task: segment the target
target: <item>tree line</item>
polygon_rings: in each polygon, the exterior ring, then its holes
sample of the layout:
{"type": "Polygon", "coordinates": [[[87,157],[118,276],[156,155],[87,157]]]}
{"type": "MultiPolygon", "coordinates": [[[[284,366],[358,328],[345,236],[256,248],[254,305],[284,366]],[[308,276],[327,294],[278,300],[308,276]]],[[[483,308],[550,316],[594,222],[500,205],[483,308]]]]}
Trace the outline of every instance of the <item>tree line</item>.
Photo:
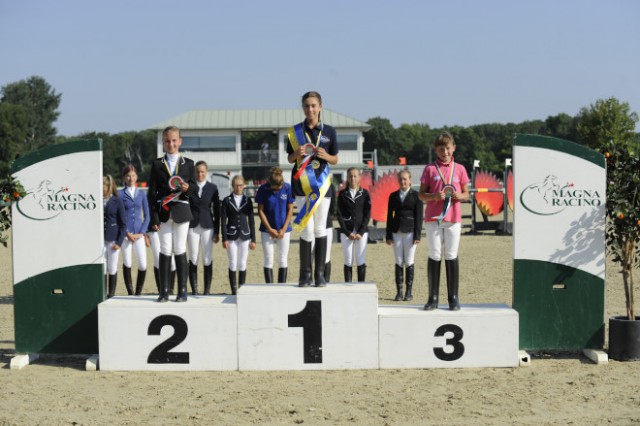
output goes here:
{"type": "MultiPolygon", "coordinates": [[[[632,152],[640,153],[640,133],[635,133],[635,125],[638,120],[637,114],[631,110],[628,104],[613,98],[599,99],[592,105],[583,107],[576,116],[563,113],[548,117],[544,120],[533,120],[507,124],[493,123],[466,126],[452,126],[433,128],[424,123],[403,124],[395,128],[388,119],[381,117],[370,118],[366,123],[372,128],[364,133],[365,140],[364,151],[376,150],[379,164],[384,165],[399,164],[399,157],[405,157],[408,164],[425,164],[433,160],[432,142],[439,133],[447,130],[454,135],[457,145],[456,160],[470,168],[474,160],[479,160],[483,169],[494,171],[502,171],[505,158],[511,158],[512,141],[515,133],[539,134],[569,140],[594,148],[601,146],[603,141],[615,139],[629,146],[632,152]]],[[[16,157],[48,145],[76,140],[102,138],[103,142],[103,172],[118,177],[124,164],[135,164],[142,178],[146,175],[151,160],[156,157],[156,132],[150,130],[130,131],[113,134],[105,132],[88,132],[73,136],[58,135],[54,125],[60,114],[58,110],[62,95],[54,90],[42,77],[33,76],[26,79],[5,85],[0,91],[0,177],[9,176],[11,163],[16,157]]]]}

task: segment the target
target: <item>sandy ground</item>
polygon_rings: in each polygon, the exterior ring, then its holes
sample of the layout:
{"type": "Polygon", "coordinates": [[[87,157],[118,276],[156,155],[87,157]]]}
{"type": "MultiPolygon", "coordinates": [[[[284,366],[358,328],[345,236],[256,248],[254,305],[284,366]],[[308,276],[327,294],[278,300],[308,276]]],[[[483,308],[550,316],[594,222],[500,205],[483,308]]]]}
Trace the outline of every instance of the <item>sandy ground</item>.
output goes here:
{"type": "MultiPolygon", "coordinates": [[[[411,424],[577,424],[640,424],[640,363],[611,361],[606,365],[595,365],[579,354],[537,354],[529,367],[440,370],[365,370],[298,372],[206,372],[202,373],[158,372],[89,372],[84,370],[84,360],[72,357],[40,360],[21,370],[10,370],[9,365],[14,349],[13,301],[10,249],[0,248],[0,425],[61,424],[361,424],[384,425],[411,424]]],[[[512,303],[512,237],[487,234],[480,236],[463,236],[460,249],[462,303],[512,303]]],[[[370,244],[367,255],[368,278],[378,284],[380,304],[391,303],[394,292],[391,248],[383,244],[370,244]]],[[[618,267],[608,263],[605,317],[624,313],[624,300],[618,267]]],[[[417,248],[415,302],[425,303],[427,247],[425,241],[417,248]]],[[[217,245],[214,249],[214,292],[228,293],[226,253],[217,245]]],[[[248,283],[262,280],[262,254],[259,246],[249,257],[248,283]]],[[[334,280],[342,275],[340,245],[333,244],[334,280]]],[[[295,281],[297,274],[297,245],[291,245],[289,280],[295,281]]],[[[148,274],[145,290],[154,289],[153,274],[148,274]]],[[[121,278],[117,294],[125,294],[121,278]]]]}

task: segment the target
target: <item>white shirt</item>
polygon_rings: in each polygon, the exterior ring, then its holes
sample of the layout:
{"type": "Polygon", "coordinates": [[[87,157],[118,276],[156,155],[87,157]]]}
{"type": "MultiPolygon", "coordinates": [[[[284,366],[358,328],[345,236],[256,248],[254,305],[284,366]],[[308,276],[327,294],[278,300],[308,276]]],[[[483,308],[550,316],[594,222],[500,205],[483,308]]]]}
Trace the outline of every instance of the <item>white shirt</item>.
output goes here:
{"type": "Polygon", "coordinates": [[[399,190],[399,194],[401,201],[401,202],[405,202],[404,201],[410,189],[409,189],[406,191],[399,190]]]}

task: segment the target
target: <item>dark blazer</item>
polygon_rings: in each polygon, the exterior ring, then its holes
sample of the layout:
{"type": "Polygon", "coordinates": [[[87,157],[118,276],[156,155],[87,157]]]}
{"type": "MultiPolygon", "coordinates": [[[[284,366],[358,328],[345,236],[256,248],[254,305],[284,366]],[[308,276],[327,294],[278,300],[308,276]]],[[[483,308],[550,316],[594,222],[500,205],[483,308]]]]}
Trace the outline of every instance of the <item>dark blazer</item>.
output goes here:
{"type": "Polygon", "coordinates": [[[189,184],[189,189],[180,195],[179,200],[184,202],[170,202],[168,211],[162,208],[161,203],[162,199],[172,193],[169,183],[170,175],[166,165],[166,157],[164,156],[152,161],[151,165],[150,176],[148,180],[149,188],[147,196],[148,200],[151,219],[150,224],[151,226],[166,222],[171,218],[177,223],[182,223],[192,220],[191,211],[188,200],[196,192],[197,188],[195,177],[195,167],[194,162],[190,159],[180,156],[179,161],[178,174],[183,180],[189,184]]]}
{"type": "Polygon", "coordinates": [[[118,246],[122,246],[122,244],[126,235],[127,227],[124,205],[122,199],[116,196],[111,196],[104,208],[104,241],[114,241],[118,246]]]}
{"type": "Polygon", "coordinates": [[[189,199],[192,218],[190,222],[190,228],[194,228],[199,225],[203,228],[208,229],[214,229],[214,235],[219,235],[220,225],[220,202],[218,189],[216,185],[210,182],[206,182],[202,190],[202,195],[198,197],[198,189],[196,186],[196,191],[189,199]]]}
{"type": "Polygon", "coordinates": [[[423,203],[418,197],[418,191],[410,189],[403,203],[400,200],[399,190],[390,194],[388,201],[387,221],[386,226],[386,240],[393,240],[392,233],[396,233],[400,232],[404,233],[413,232],[414,236],[414,240],[420,240],[423,220],[423,203]]]}
{"type": "Polygon", "coordinates": [[[243,194],[239,209],[235,204],[232,193],[222,201],[221,212],[221,222],[222,241],[232,240],[246,240],[250,239],[252,242],[256,242],[255,231],[255,227],[252,200],[243,194]]]}
{"type": "Polygon", "coordinates": [[[363,235],[368,232],[368,224],[370,219],[371,207],[371,201],[369,192],[365,189],[361,188],[356,192],[355,197],[352,198],[351,193],[348,186],[339,193],[337,201],[338,208],[337,215],[340,226],[340,232],[347,236],[353,233],[363,235]]]}

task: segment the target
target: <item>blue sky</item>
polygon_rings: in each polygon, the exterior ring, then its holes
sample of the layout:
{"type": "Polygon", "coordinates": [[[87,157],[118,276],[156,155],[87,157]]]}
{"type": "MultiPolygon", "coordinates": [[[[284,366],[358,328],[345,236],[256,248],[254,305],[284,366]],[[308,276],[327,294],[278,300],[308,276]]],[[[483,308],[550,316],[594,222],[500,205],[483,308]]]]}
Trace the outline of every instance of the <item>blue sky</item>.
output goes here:
{"type": "Polygon", "coordinates": [[[433,127],[541,119],[563,112],[574,115],[600,98],[615,96],[640,114],[640,2],[633,0],[581,1],[570,0],[510,1],[397,1],[377,2],[372,0],[278,1],[178,1],[0,0],[0,86],[39,74],[62,96],[58,133],[70,136],[86,131],[116,132],[142,129],[187,111],[200,109],[297,108],[302,94],[309,89],[321,92],[325,107],[364,121],[377,116],[390,119],[395,127],[403,123],[426,123],[433,127]]]}

